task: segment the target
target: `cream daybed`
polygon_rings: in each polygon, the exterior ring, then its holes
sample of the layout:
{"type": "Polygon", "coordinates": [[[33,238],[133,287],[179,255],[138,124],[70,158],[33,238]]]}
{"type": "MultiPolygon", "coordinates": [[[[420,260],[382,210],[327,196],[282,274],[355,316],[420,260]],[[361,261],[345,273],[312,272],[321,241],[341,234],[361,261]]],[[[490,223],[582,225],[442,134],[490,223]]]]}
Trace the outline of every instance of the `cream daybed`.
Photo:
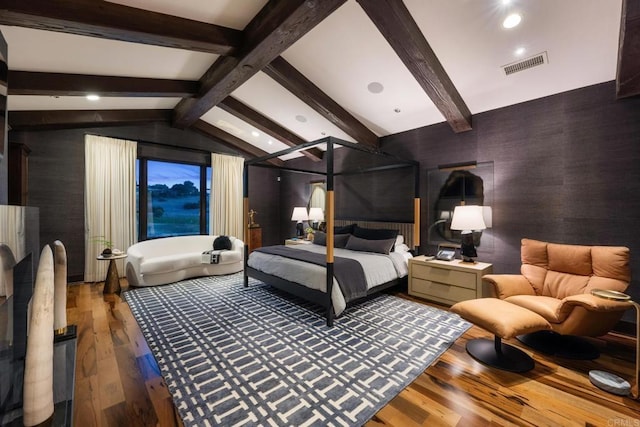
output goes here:
{"type": "Polygon", "coordinates": [[[193,277],[228,274],[243,271],[244,255],[244,242],[234,237],[229,237],[232,244],[231,250],[222,251],[217,264],[206,263],[207,257],[203,257],[203,252],[212,250],[214,239],[219,236],[202,235],[191,235],[148,240],[134,244],[127,250],[126,269],[126,276],[130,285],[135,286],[152,286],[170,283],[193,277]]]}

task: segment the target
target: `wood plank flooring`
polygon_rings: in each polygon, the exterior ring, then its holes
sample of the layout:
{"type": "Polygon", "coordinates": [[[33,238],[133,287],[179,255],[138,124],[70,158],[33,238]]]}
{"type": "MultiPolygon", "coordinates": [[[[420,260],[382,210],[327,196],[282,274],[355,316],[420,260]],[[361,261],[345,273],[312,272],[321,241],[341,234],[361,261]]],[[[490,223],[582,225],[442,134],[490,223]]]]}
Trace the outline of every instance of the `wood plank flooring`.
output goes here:
{"type": "MultiPolygon", "coordinates": [[[[377,413],[367,426],[503,426],[512,425],[537,426],[640,426],[640,402],[601,391],[589,383],[588,370],[599,369],[616,373],[631,381],[634,371],[634,339],[611,334],[594,342],[600,346],[603,353],[596,361],[575,361],[545,356],[521,347],[517,341],[508,341],[533,355],[536,362],[534,370],[524,374],[515,374],[489,368],[473,360],[465,351],[466,340],[478,337],[492,338],[486,331],[474,326],[417,379],[377,413]]],[[[68,294],[68,322],[78,326],[78,345],[74,409],[74,424],[81,427],[102,426],[183,426],[158,367],[128,306],[119,295],[102,295],[103,283],[91,284],[70,284],[68,294]]],[[[126,279],[121,280],[122,287],[127,288],[126,279]]]]}

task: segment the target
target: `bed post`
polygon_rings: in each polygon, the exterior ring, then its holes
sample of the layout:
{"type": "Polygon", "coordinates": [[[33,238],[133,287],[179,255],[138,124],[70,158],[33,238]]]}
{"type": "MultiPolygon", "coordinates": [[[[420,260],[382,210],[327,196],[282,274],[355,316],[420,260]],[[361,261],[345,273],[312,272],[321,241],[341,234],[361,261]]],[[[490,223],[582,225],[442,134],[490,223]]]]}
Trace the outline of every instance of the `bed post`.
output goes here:
{"type": "Polygon", "coordinates": [[[243,238],[244,244],[244,264],[243,273],[244,283],[244,287],[248,287],[248,275],[247,268],[249,252],[249,231],[248,227],[249,223],[248,214],[249,209],[248,176],[249,176],[248,172],[249,166],[245,160],[243,172],[243,210],[244,208],[243,217],[243,228],[244,234],[243,238]]]}
{"type": "Polygon", "coordinates": [[[420,197],[420,171],[419,164],[415,164],[413,168],[414,170],[414,222],[413,237],[414,255],[418,255],[419,248],[420,244],[420,212],[421,208],[420,197]]]}
{"type": "Polygon", "coordinates": [[[326,174],[326,209],[325,216],[327,225],[326,234],[326,278],[327,308],[326,318],[328,327],[332,327],[334,318],[334,310],[332,302],[333,275],[334,261],[334,216],[335,212],[334,205],[334,195],[333,140],[329,136],[325,154],[327,167],[326,174]]]}

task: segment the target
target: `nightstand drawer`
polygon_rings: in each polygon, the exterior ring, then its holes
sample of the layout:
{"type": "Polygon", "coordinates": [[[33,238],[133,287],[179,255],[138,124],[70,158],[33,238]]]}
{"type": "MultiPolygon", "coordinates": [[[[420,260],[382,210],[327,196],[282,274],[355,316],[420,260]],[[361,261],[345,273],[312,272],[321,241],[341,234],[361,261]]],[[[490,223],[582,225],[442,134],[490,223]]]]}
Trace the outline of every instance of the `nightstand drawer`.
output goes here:
{"type": "Polygon", "coordinates": [[[416,293],[420,296],[428,298],[431,296],[440,299],[452,302],[463,301],[463,300],[476,299],[476,289],[471,289],[435,282],[427,280],[419,279],[414,276],[411,281],[411,286],[410,293],[416,293]]]}
{"type": "Polygon", "coordinates": [[[448,284],[471,289],[475,296],[476,284],[476,274],[455,270],[429,266],[415,263],[412,266],[412,278],[427,280],[448,284]]]}

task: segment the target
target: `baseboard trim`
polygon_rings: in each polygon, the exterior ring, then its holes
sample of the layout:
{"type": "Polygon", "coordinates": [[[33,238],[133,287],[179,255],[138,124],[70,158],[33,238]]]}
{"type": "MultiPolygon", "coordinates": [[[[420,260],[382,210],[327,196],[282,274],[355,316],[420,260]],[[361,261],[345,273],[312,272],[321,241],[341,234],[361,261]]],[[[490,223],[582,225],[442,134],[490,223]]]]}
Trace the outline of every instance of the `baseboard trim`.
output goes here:
{"type": "Polygon", "coordinates": [[[68,283],[79,282],[84,282],[84,276],[82,275],[69,275],[67,279],[68,283]]]}

